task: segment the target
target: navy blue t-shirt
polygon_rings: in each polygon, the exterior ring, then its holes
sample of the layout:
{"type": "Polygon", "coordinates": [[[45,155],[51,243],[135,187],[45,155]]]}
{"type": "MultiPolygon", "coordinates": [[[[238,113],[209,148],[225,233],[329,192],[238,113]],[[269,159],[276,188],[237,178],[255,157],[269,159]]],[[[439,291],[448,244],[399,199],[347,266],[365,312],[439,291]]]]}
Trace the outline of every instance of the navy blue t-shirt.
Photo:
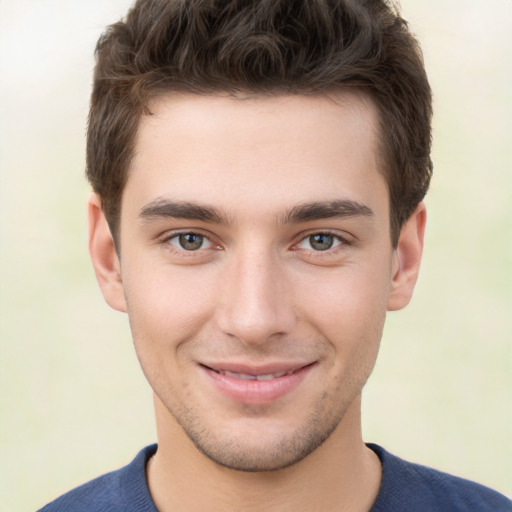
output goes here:
{"type": "MultiPolygon", "coordinates": [[[[407,462],[389,453],[378,445],[367,444],[380,458],[383,470],[381,486],[376,501],[369,512],[512,512],[512,501],[500,494],[479,484],[420,465],[407,462]]],[[[130,464],[118,470],[104,475],[74,489],[42,508],[40,512],[159,512],[151,499],[145,476],[145,464],[156,451],[158,445],[152,445],[143,449],[130,464]]]]}

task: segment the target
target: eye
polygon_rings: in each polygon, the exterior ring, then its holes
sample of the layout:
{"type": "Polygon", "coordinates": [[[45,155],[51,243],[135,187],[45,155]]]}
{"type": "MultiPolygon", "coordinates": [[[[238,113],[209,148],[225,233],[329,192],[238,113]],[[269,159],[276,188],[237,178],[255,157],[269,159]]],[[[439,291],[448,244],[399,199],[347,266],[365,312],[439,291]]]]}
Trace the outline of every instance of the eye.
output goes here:
{"type": "Polygon", "coordinates": [[[305,238],[298,244],[298,248],[303,249],[317,251],[326,251],[342,244],[343,240],[338,236],[328,233],[315,233],[305,238]]]}
{"type": "Polygon", "coordinates": [[[197,233],[181,233],[176,235],[175,235],[168,239],[168,242],[175,247],[181,250],[190,251],[196,251],[200,249],[206,249],[212,247],[212,243],[209,239],[202,235],[197,233]]]}

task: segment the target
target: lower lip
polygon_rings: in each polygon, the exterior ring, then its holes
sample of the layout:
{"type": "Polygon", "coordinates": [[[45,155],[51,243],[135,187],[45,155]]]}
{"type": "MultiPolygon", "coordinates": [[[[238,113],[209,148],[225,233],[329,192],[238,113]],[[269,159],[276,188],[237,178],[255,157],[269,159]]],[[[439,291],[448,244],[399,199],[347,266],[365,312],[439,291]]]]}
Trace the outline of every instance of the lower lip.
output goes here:
{"type": "Polygon", "coordinates": [[[311,364],[296,371],[291,374],[269,380],[246,380],[225,375],[217,372],[207,367],[202,366],[203,370],[213,383],[216,388],[227,397],[241,403],[250,404],[268,404],[277,400],[283,397],[294,390],[305,378],[314,365],[311,364]]]}

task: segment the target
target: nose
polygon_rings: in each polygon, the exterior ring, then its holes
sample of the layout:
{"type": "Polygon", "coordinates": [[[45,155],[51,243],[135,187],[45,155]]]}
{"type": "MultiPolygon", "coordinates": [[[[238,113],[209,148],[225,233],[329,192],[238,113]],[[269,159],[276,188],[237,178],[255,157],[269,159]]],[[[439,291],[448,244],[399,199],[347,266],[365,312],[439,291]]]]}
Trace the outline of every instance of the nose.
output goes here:
{"type": "Polygon", "coordinates": [[[282,336],[290,333],[295,322],[295,315],[291,296],[282,262],[270,250],[248,249],[233,257],[225,269],[223,283],[219,292],[221,296],[216,314],[218,326],[224,333],[239,340],[247,345],[261,345],[276,337],[282,336]]]}

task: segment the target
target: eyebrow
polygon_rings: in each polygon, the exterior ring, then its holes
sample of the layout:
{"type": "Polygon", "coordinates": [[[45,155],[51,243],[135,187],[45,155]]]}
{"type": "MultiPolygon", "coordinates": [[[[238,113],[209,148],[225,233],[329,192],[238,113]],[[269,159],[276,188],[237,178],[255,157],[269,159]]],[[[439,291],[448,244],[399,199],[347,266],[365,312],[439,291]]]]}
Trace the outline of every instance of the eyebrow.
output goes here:
{"type": "MultiPolygon", "coordinates": [[[[193,220],[218,224],[233,224],[229,217],[217,208],[188,201],[183,202],[164,199],[156,199],[143,207],[140,211],[138,217],[144,221],[148,221],[160,218],[169,218],[193,220]]],[[[339,218],[360,216],[373,217],[375,213],[367,206],[354,200],[335,200],[324,202],[312,202],[296,205],[283,215],[281,222],[285,224],[290,224],[332,218],[339,218]]]]}
{"type": "Polygon", "coordinates": [[[218,209],[207,205],[202,205],[192,202],[183,202],[164,199],[157,199],[144,206],[140,211],[138,217],[142,220],[152,220],[158,218],[175,218],[193,220],[222,224],[220,223],[229,224],[227,216],[222,214],[218,209]]]}
{"type": "Polygon", "coordinates": [[[370,217],[374,217],[374,212],[367,206],[354,200],[334,200],[327,202],[312,202],[298,205],[292,208],[284,217],[284,223],[296,223],[333,218],[355,217],[357,216],[370,217]]]}

